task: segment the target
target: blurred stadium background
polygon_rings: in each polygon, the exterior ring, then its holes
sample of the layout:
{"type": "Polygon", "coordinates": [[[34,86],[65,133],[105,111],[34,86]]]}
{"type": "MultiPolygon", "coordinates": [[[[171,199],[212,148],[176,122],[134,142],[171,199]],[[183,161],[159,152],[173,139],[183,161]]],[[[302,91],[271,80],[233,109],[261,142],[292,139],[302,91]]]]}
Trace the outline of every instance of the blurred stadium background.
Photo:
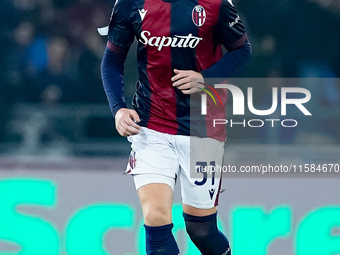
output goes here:
{"type": "MultiPolygon", "coordinates": [[[[103,0],[2,0],[0,11],[0,248],[0,254],[41,255],[67,254],[71,255],[132,254],[143,254],[143,234],[141,230],[141,213],[131,178],[122,174],[130,149],[128,141],[117,134],[101,83],[99,67],[106,40],[97,34],[96,28],[107,25],[114,1],[103,0]]],[[[233,0],[246,27],[253,47],[253,57],[250,63],[238,73],[237,77],[284,78],[323,78],[324,84],[311,88],[313,100],[313,120],[299,128],[289,131],[278,129],[255,131],[250,129],[234,128],[229,131],[226,161],[231,164],[270,163],[274,164],[339,163],[340,147],[340,84],[338,78],[340,74],[340,2],[336,0],[233,0]]],[[[340,254],[340,184],[336,175],[314,177],[305,175],[300,178],[225,178],[221,207],[219,208],[220,222],[233,241],[235,255],[253,254],[258,255],[308,254],[329,255],[340,254]]],[[[132,45],[125,67],[126,95],[127,103],[131,102],[137,75],[135,45],[132,45]]],[[[184,254],[198,254],[184,235],[179,206],[174,208],[177,235],[184,254]]],[[[267,109],[267,98],[261,96],[258,104],[267,109]]],[[[180,201],[178,190],[175,199],[177,205],[180,201]]],[[[270,91],[270,83],[263,91],[270,91]]]]}

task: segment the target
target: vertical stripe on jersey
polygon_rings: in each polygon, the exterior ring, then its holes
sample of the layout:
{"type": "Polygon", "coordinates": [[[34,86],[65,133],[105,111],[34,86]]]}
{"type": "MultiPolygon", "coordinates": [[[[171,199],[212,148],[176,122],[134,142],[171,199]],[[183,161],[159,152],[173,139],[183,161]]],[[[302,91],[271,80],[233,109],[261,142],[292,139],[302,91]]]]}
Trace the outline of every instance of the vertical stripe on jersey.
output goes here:
{"type": "Polygon", "coordinates": [[[205,9],[206,19],[203,25],[199,27],[199,37],[204,38],[198,45],[196,49],[196,56],[198,71],[201,71],[209,68],[213,64],[219,60],[222,56],[221,47],[216,45],[214,42],[214,31],[213,27],[215,27],[218,21],[219,17],[219,13],[221,4],[221,0],[214,1],[211,3],[206,0],[198,0],[198,4],[201,5],[205,9]],[[213,51],[214,55],[211,54],[213,51]]]}
{"type": "MultiPolygon", "coordinates": [[[[171,37],[180,36],[186,36],[190,34],[194,36],[198,36],[198,29],[193,22],[192,17],[192,10],[197,4],[196,0],[193,1],[180,1],[172,3],[171,8],[171,37]]],[[[177,134],[181,135],[188,134],[190,127],[190,96],[183,94],[181,90],[175,88],[176,95],[177,115],[176,115],[179,125],[177,134]]],[[[196,49],[175,47],[172,47],[171,50],[172,66],[172,70],[176,69],[183,70],[197,70],[196,61],[196,49]]]]}
{"type": "MultiPolygon", "coordinates": [[[[198,27],[193,23],[192,16],[192,10],[197,4],[192,1],[178,1],[171,4],[171,27],[170,31],[171,33],[171,37],[180,36],[186,36],[190,34],[197,37],[199,32],[198,27]]],[[[196,64],[195,49],[193,48],[171,47],[172,67],[174,68],[184,70],[196,70],[196,64]]]]}
{"type": "MultiPolygon", "coordinates": [[[[206,0],[198,0],[198,4],[202,6],[205,9],[206,19],[203,25],[199,27],[199,37],[204,38],[201,43],[197,45],[196,52],[196,58],[198,71],[201,71],[207,69],[219,60],[222,56],[222,49],[220,45],[216,45],[214,41],[214,29],[210,28],[215,27],[219,20],[220,8],[223,0],[218,0],[211,3],[206,0]],[[214,55],[211,54],[213,51],[214,55]]],[[[225,135],[225,128],[222,124],[217,127],[213,128],[213,119],[225,119],[225,108],[220,106],[221,107],[216,107],[213,103],[209,104],[212,105],[208,111],[206,117],[206,137],[219,138],[220,141],[222,137],[216,137],[216,134],[220,134],[225,135]],[[216,130],[219,128],[220,130],[216,130]]],[[[222,90],[218,90],[220,96],[225,104],[226,98],[226,93],[222,90]]],[[[212,86],[215,84],[211,84],[212,86]]]]}
{"type": "MultiPolygon", "coordinates": [[[[136,90],[134,95],[132,104],[134,108],[140,116],[141,121],[139,124],[146,127],[149,119],[149,115],[151,103],[150,99],[151,97],[151,91],[149,88],[149,80],[147,72],[147,52],[146,48],[143,44],[139,43],[137,47],[137,58],[139,78],[136,84],[136,90]]],[[[136,24],[138,24],[138,20],[141,20],[140,24],[134,27],[137,37],[141,34],[142,30],[142,18],[139,13],[139,9],[140,10],[144,9],[145,0],[140,0],[132,2],[131,1],[132,9],[136,12],[135,16],[136,24]]]]}
{"type": "MultiPolygon", "coordinates": [[[[164,133],[175,134],[177,133],[178,125],[176,114],[177,113],[174,88],[173,90],[171,79],[172,75],[171,56],[171,47],[164,47],[159,51],[157,47],[146,46],[147,58],[147,73],[149,80],[151,92],[151,100],[149,119],[147,127],[164,133]],[[169,126],[169,119],[172,119],[171,124],[173,126],[169,126]],[[163,122],[162,119],[167,120],[163,122]]],[[[166,3],[159,0],[145,0],[144,8],[147,12],[142,24],[142,31],[148,31],[151,36],[161,37],[164,36],[168,37],[170,34],[171,12],[170,3],[166,3]]]]}

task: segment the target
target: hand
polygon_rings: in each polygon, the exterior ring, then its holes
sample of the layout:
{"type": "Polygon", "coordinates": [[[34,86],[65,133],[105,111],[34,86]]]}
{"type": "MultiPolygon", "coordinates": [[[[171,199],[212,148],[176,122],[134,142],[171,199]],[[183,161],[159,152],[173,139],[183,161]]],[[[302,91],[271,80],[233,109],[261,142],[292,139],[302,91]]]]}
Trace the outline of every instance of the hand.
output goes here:
{"type": "Polygon", "coordinates": [[[136,111],[134,110],[129,109],[125,108],[120,108],[122,109],[118,110],[115,116],[115,120],[116,128],[120,135],[122,136],[126,136],[135,135],[139,133],[140,127],[136,122],[140,122],[140,119],[136,111]]]}
{"type": "Polygon", "coordinates": [[[172,77],[171,81],[174,81],[173,86],[178,88],[178,89],[182,91],[183,94],[190,94],[202,91],[198,88],[204,88],[204,81],[203,77],[200,73],[190,70],[182,70],[174,69],[175,74],[176,75],[172,77]]]}

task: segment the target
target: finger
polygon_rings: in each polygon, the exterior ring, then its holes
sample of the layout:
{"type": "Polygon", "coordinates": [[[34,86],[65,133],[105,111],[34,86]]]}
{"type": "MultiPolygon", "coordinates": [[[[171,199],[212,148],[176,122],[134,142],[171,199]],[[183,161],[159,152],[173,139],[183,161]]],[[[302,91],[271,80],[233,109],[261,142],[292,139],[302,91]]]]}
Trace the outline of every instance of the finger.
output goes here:
{"type": "Polygon", "coordinates": [[[128,135],[135,135],[139,133],[139,130],[134,128],[135,127],[129,126],[124,130],[128,133],[130,134],[128,135]]]}
{"type": "Polygon", "coordinates": [[[182,90],[186,90],[192,88],[197,88],[197,90],[195,90],[195,92],[202,91],[198,88],[204,88],[204,85],[201,84],[197,82],[191,81],[191,80],[190,78],[190,82],[189,82],[177,87],[178,89],[182,90]]]}
{"type": "Polygon", "coordinates": [[[171,78],[171,81],[174,82],[179,80],[185,77],[187,77],[182,73],[180,73],[176,75],[171,78]]]}
{"type": "Polygon", "coordinates": [[[125,137],[128,136],[132,135],[132,133],[122,128],[117,128],[117,130],[120,135],[125,137]]]}
{"type": "Polygon", "coordinates": [[[182,90],[182,93],[188,95],[193,93],[192,90],[188,89],[190,90],[182,90]]]}
{"type": "Polygon", "coordinates": [[[184,72],[189,72],[189,70],[184,70],[174,69],[174,73],[178,74],[184,72]]]}
{"type": "Polygon", "coordinates": [[[120,130],[123,134],[129,125],[125,122],[127,121],[124,120],[121,120],[117,125],[117,130],[120,130]]]}
{"type": "Polygon", "coordinates": [[[134,122],[131,118],[129,118],[125,120],[126,126],[131,126],[138,130],[140,129],[140,126],[134,122]]]}
{"type": "Polygon", "coordinates": [[[121,125],[117,127],[117,129],[120,135],[124,136],[128,136],[137,134],[140,132],[136,129],[135,129],[132,127],[125,125],[121,125]]]}
{"type": "Polygon", "coordinates": [[[193,70],[186,70],[174,69],[175,74],[177,71],[177,73],[184,72],[190,72],[193,70]]]}
{"type": "Polygon", "coordinates": [[[182,90],[181,90],[183,94],[191,94],[196,93],[202,91],[200,89],[196,88],[190,88],[192,89],[182,90]]]}
{"type": "Polygon", "coordinates": [[[178,80],[172,84],[174,85],[172,86],[177,87],[183,85],[187,83],[190,83],[190,78],[188,77],[184,77],[186,78],[183,78],[179,80],[178,80]]]}
{"type": "Polygon", "coordinates": [[[179,90],[187,90],[191,88],[191,83],[186,83],[182,85],[177,87],[179,90]]]}
{"type": "Polygon", "coordinates": [[[131,133],[126,131],[121,131],[123,132],[119,132],[121,136],[127,137],[133,135],[135,135],[131,133]]]}
{"type": "Polygon", "coordinates": [[[135,110],[131,110],[131,117],[132,117],[134,121],[139,122],[140,122],[140,118],[138,114],[135,110]]]}
{"type": "Polygon", "coordinates": [[[189,71],[185,71],[174,69],[177,70],[177,74],[171,78],[171,81],[175,81],[184,77],[188,77],[190,74],[190,72],[189,71]]]}

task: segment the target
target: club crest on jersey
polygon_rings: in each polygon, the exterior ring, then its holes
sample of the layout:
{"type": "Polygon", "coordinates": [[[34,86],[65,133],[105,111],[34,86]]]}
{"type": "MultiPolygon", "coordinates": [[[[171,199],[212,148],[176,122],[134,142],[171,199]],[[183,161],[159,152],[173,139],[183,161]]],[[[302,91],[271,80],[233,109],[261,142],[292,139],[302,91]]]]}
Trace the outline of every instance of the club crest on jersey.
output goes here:
{"type": "Polygon", "coordinates": [[[136,157],[136,153],[133,149],[130,154],[129,161],[129,163],[130,169],[134,169],[136,165],[136,160],[137,162],[136,157]]]}
{"type": "Polygon", "coordinates": [[[200,5],[198,5],[194,7],[192,13],[192,19],[194,23],[197,27],[201,27],[205,23],[206,17],[206,12],[204,8],[200,5]]]}

